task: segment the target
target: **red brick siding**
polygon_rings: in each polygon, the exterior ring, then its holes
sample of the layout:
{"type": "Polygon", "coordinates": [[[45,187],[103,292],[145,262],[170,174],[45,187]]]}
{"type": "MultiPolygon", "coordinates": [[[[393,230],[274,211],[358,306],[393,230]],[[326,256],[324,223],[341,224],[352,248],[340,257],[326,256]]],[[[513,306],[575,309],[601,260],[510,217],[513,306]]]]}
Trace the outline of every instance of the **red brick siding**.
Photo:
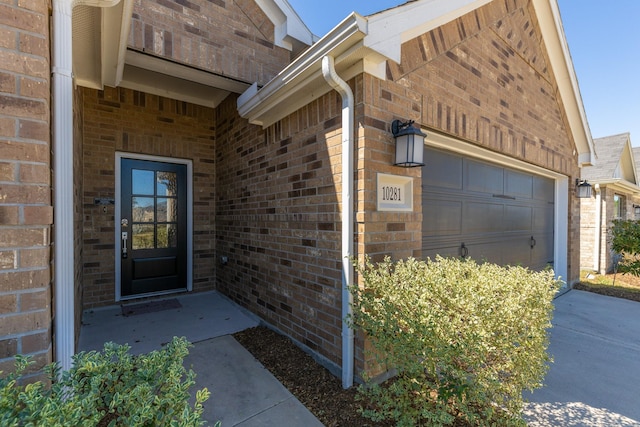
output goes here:
{"type": "Polygon", "coordinates": [[[13,370],[13,356],[19,353],[32,355],[35,363],[29,370],[36,373],[52,361],[51,316],[51,228],[53,213],[51,195],[50,84],[49,31],[49,5],[47,1],[20,1],[0,4],[0,371],[13,370]]]}
{"type": "Polygon", "coordinates": [[[114,206],[96,206],[93,198],[115,198],[115,152],[119,151],[193,160],[194,204],[194,291],[212,290],[215,285],[215,228],[215,110],[126,89],[106,89],[102,91],[82,89],[83,94],[84,135],[83,150],[83,215],[84,219],[83,244],[83,299],[85,308],[115,303],[114,261],[114,206]]]}

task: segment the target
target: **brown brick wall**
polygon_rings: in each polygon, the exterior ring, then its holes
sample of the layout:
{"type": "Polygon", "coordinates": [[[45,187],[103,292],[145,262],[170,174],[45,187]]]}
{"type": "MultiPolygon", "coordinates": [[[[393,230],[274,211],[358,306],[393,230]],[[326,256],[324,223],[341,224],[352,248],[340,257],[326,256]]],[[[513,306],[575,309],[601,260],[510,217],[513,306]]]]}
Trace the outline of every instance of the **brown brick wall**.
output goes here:
{"type": "Polygon", "coordinates": [[[0,371],[10,371],[13,367],[13,356],[18,353],[31,355],[36,363],[29,370],[36,373],[52,360],[51,324],[51,256],[50,239],[53,214],[51,195],[51,172],[50,109],[49,6],[47,0],[0,3],[0,371]]]}
{"type": "Polygon", "coordinates": [[[253,0],[194,0],[184,1],[162,0],[135,0],[129,43],[132,48],[250,83],[257,82],[265,84],[289,63],[290,55],[286,49],[274,45],[274,26],[253,0]]]}
{"type": "MultiPolygon", "coordinates": [[[[527,1],[494,2],[439,29],[407,42],[402,49],[402,65],[388,63],[386,82],[364,74],[349,82],[355,94],[356,205],[356,256],[370,255],[376,261],[388,255],[395,259],[421,255],[422,224],[420,168],[404,169],[391,166],[395,152],[389,124],[395,119],[414,119],[418,124],[568,176],[570,184],[578,175],[577,159],[572,152],[574,146],[557,95],[557,85],[546,66],[548,62],[527,1]],[[377,172],[414,177],[414,211],[410,213],[376,212],[376,184],[377,172]]],[[[231,100],[219,108],[217,157],[220,189],[217,208],[218,254],[229,256],[229,265],[220,268],[217,287],[279,328],[340,365],[340,263],[341,125],[339,95],[331,92],[263,131],[237,118],[231,100]]],[[[579,206],[569,185],[569,280],[579,277],[579,206]]],[[[356,351],[358,373],[364,367],[363,340],[359,336],[356,351]]]]}
{"type": "Polygon", "coordinates": [[[402,64],[388,63],[388,81],[367,83],[365,87],[372,87],[365,102],[369,109],[366,115],[388,125],[395,118],[412,119],[427,129],[431,128],[468,142],[568,176],[569,182],[569,281],[577,280],[579,272],[579,204],[574,195],[573,183],[579,175],[577,157],[573,154],[574,144],[563,112],[564,108],[557,95],[557,84],[548,67],[549,61],[530,3],[525,0],[493,1],[485,6],[435,30],[409,41],[402,46],[402,64]]]}
{"type": "Polygon", "coordinates": [[[340,363],[341,321],[341,233],[340,210],[341,186],[341,102],[337,92],[331,92],[263,131],[237,117],[235,98],[231,97],[219,106],[216,156],[218,176],[216,217],[218,234],[216,247],[219,256],[229,256],[229,264],[219,268],[217,279],[218,288],[237,301],[300,342],[336,363],[340,363]]]}
{"type": "Polygon", "coordinates": [[[213,290],[215,275],[215,182],[215,110],[126,89],[108,89],[101,91],[82,88],[84,125],[83,129],[84,139],[82,150],[83,166],[83,299],[85,308],[115,303],[114,267],[114,206],[95,206],[94,198],[115,198],[115,152],[119,151],[193,160],[194,202],[194,291],[213,290]]]}

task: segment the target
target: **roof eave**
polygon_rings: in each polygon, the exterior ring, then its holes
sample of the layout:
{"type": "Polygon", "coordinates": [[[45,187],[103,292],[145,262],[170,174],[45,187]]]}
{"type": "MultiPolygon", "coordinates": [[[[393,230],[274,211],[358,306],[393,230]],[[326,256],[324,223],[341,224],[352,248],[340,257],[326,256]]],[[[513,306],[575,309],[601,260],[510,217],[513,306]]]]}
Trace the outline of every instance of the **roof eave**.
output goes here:
{"type": "Polygon", "coordinates": [[[319,97],[331,89],[322,79],[321,60],[325,55],[332,55],[336,60],[336,65],[340,64],[340,58],[355,54],[363,58],[367,55],[362,51],[362,41],[367,33],[367,22],[365,18],[353,12],[325,36],[279,73],[276,77],[259,89],[257,82],[238,97],[237,105],[240,116],[246,118],[252,123],[266,127],[314,99],[319,97]]]}
{"type": "Polygon", "coordinates": [[[579,166],[593,166],[596,162],[596,155],[593,141],[583,104],[575,71],[570,54],[561,20],[559,8],[556,0],[533,0],[533,5],[537,13],[540,26],[547,49],[549,53],[552,71],[556,78],[561,98],[565,107],[568,122],[574,141],[578,157],[579,166]]]}
{"type": "Polygon", "coordinates": [[[640,194],[640,187],[626,180],[619,178],[614,178],[610,179],[594,179],[586,181],[593,186],[597,184],[601,187],[607,187],[627,193],[634,195],[640,194]]]}

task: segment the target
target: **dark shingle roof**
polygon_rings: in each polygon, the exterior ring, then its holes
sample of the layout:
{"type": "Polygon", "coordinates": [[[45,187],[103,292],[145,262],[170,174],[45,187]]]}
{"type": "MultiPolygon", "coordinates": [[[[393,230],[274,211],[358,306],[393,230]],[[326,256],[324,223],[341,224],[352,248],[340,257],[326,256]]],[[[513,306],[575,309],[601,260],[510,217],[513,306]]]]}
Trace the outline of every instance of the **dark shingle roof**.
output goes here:
{"type": "Polygon", "coordinates": [[[595,166],[583,167],[581,175],[582,179],[591,180],[601,180],[614,178],[614,173],[620,162],[625,145],[629,139],[630,133],[624,133],[622,134],[599,138],[593,140],[597,157],[597,161],[595,166]]]}

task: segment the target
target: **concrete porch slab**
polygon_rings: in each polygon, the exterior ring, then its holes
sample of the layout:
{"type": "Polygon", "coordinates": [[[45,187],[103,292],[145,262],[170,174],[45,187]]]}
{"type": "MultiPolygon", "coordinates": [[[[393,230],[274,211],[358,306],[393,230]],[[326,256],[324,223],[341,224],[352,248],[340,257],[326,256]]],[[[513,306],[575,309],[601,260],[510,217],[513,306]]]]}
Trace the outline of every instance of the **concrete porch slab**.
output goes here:
{"type": "Polygon", "coordinates": [[[211,426],[217,421],[222,421],[222,427],[251,427],[284,425],[314,427],[321,427],[322,423],[303,405],[264,367],[243,347],[230,334],[259,325],[259,319],[218,292],[170,296],[179,300],[181,307],[177,308],[124,317],[120,305],[84,311],[78,351],[101,350],[105,342],[111,341],[121,344],[130,344],[133,355],[159,349],[175,336],[184,336],[194,345],[185,359],[185,366],[196,372],[196,386],[192,391],[206,387],[213,394],[204,405],[204,418],[211,426]]]}

